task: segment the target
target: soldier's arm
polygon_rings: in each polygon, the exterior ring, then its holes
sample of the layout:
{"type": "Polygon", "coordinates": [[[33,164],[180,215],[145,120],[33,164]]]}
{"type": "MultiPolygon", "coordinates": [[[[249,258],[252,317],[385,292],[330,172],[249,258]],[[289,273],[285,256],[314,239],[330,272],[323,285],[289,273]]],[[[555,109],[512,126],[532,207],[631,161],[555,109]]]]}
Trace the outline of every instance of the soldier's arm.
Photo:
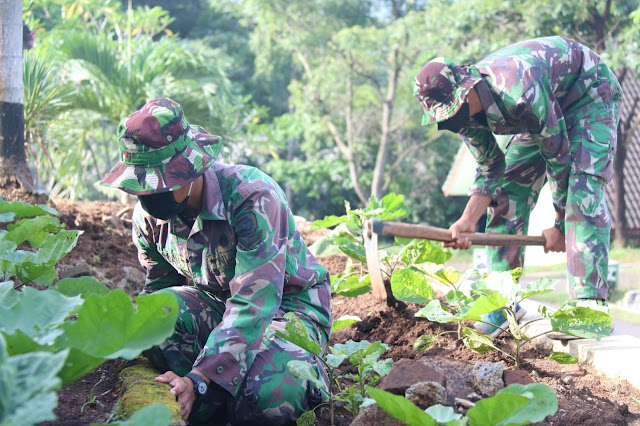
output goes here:
{"type": "Polygon", "coordinates": [[[489,197],[495,202],[497,201],[505,169],[505,159],[504,154],[497,144],[495,137],[490,130],[481,128],[469,128],[462,131],[460,134],[478,164],[474,183],[470,190],[469,195],[473,195],[489,197]]]}

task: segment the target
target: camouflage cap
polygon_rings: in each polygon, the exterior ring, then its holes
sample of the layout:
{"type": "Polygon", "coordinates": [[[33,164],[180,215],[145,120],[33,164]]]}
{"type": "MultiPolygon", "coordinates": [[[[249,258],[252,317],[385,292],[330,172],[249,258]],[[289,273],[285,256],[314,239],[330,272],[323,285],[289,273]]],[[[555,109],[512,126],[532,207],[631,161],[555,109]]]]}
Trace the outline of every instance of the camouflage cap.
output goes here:
{"type": "Polygon", "coordinates": [[[415,80],[413,94],[420,102],[424,110],[422,126],[444,121],[455,115],[462,105],[470,89],[480,81],[482,77],[472,75],[468,66],[459,66],[449,59],[438,57],[428,62],[417,75],[415,80]]]}
{"type": "Polygon", "coordinates": [[[214,163],[219,154],[221,143],[221,137],[210,134],[200,126],[189,124],[185,118],[182,107],[177,103],[169,99],[158,98],[149,102],[122,121],[118,129],[118,141],[120,153],[120,160],[102,180],[101,185],[117,188],[134,195],[143,195],[175,190],[186,185],[199,176],[214,163]]]}

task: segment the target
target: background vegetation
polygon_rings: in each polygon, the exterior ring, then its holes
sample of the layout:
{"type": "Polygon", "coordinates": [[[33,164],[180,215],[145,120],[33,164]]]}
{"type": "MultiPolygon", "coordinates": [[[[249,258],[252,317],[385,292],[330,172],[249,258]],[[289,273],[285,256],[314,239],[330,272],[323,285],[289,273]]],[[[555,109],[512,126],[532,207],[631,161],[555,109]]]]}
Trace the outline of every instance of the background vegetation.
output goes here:
{"type": "Polygon", "coordinates": [[[640,0],[540,0],[532,3],[501,0],[245,0],[241,1],[201,0],[182,2],[164,0],[25,0],[24,20],[36,34],[35,48],[24,52],[25,107],[28,155],[38,181],[50,194],[75,199],[100,199],[123,196],[103,189],[96,184],[116,161],[115,131],[119,121],[153,97],[170,97],[184,105],[188,120],[226,138],[222,160],[259,166],[275,177],[288,193],[295,213],[314,219],[345,212],[345,199],[353,207],[362,207],[372,194],[379,198],[389,192],[403,194],[411,212],[407,220],[446,227],[458,216],[465,200],[444,199],[441,187],[460,143],[456,136],[420,126],[422,110],[411,94],[414,76],[425,62],[439,55],[458,61],[476,61],[501,46],[527,38],[556,34],[575,38],[598,51],[620,77],[639,68],[640,0]]]}

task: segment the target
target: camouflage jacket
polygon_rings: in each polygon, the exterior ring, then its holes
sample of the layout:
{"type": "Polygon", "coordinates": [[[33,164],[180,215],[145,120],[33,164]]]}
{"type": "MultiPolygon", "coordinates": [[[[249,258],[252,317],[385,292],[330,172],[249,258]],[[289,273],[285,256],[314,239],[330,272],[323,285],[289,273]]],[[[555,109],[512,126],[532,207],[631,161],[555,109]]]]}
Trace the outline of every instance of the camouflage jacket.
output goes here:
{"type": "Polygon", "coordinates": [[[598,55],[586,47],[570,39],[555,36],[525,41],[508,46],[493,53],[470,68],[472,75],[484,78],[475,88],[485,111],[487,122],[473,124],[460,132],[479,165],[476,181],[469,193],[489,196],[495,201],[498,197],[505,168],[504,154],[496,144],[494,134],[517,134],[520,141],[535,143],[539,146],[541,159],[545,161],[555,207],[563,211],[566,202],[568,179],[573,166],[575,174],[582,172],[600,176],[608,182],[612,177],[612,164],[616,141],[616,123],[612,123],[610,108],[616,108],[620,95],[620,87],[616,78],[598,55]],[[591,120],[584,120],[588,108],[597,108],[596,112],[590,111],[591,120]],[[573,132],[570,143],[568,128],[573,132]],[[594,128],[597,121],[602,128],[594,128]],[[579,138],[575,138],[575,132],[579,132],[579,138]]]}
{"type": "Polygon", "coordinates": [[[193,284],[226,302],[223,321],[213,329],[202,352],[193,366],[234,395],[238,389],[253,361],[254,351],[260,347],[265,331],[273,319],[289,312],[314,323],[328,336],[331,324],[331,297],[327,270],[309,252],[298,231],[284,194],[276,182],[256,168],[245,166],[231,166],[216,162],[212,168],[205,170],[201,212],[191,227],[178,217],[165,221],[151,217],[137,203],[133,216],[133,240],[138,249],[139,259],[147,272],[145,294],[170,286],[193,284]]]}

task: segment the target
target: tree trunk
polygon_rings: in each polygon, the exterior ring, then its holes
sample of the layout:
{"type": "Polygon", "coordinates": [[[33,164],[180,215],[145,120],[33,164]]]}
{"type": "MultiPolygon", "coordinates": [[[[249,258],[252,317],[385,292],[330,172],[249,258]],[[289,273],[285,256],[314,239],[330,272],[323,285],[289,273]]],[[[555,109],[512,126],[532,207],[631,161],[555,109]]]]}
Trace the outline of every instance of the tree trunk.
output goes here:
{"type": "Polygon", "coordinates": [[[13,184],[17,185],[28,192],[33,192],[33,180],[26,159],[24,132],[24,119],[22,61],[23,27],[22,22],[22,0],[0,0],[0,185],[5,186],[13,184]]]}

